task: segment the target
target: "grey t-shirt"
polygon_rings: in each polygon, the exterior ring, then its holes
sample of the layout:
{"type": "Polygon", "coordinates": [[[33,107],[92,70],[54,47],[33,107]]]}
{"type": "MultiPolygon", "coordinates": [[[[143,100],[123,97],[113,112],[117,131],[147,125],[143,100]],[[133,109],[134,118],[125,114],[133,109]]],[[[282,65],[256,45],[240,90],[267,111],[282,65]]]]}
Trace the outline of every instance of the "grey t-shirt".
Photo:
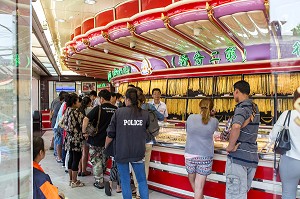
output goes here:
{"type": "Polygon", "coordinates": [[[235,124],[239,124],[242,126],[247,119],[253,114],[255,114],[254,119],[246,126],[240,129],[240,135],[236,143],[241,143],[237,150],[234,152],[230,152],[228,156],[233,159],[233,163],[241,165],[247,167],[257,167],[258,163],[258,155],[257,150],[258,150],[256,141],[257,139],[259,124],[260,120],[260,116],[258,108],[255,104],[252,103],[252,100],[248,99],[241,102],[236,105],[232,121],[232,125],[235,124]]]}
{"type": "Polygon", "coordinates": [[[200,114],[193,114],[188,117],[186,124],[187,139],[186,140],[185,152],[190,154],[202,156],[207,157],[213,157],[214,153],[214,149],[213,136],[214,133],[218,128],[219,123],[217,119],[212,117],[206,125],[202,123],[202,115],[200,114]]]}

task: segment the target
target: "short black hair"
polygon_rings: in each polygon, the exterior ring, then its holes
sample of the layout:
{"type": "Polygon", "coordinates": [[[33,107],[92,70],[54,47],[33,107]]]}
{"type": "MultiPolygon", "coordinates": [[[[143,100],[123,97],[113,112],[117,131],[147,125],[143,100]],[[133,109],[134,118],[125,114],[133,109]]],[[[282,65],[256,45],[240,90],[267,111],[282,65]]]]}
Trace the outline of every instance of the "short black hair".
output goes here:
{"type": "Polygon", "coordinates": [[[44,144],[44,142],[43,138],[42,138],[38,136],[34,136],[32,141],[33,143],[33,161],[36,158],[41,150],[44,151],[45,151],[44,144]]]}
{"type": "Polygon", "coordinates": [[[107,101],[110,101],[111,97],[111,93],[106,89],[101,90],[98,94],[98,96],[103,98],[107,101]]]}
{"type": "Polygon", "coordinates": [[[60,101],[64,100],[65,96],[69,94],[68,93],[64,91],[62,91],[59,93],[59,97],[60,101]]]}
{"type": "Polygon", "coordinates": [[[138,92],[143,93],[143,92],[142,88],[138,87],[136,87],[136,88],[138,92]]]}
{"type": "Polygon", "coordinates": [[[72,107],[74,103],[75,104],[79,98],[77,94],[76,93],[72,93],[68,95],[66,99],[66,103],[67,107],[72,107]]]}
{"type": "Polygon", "coordinates": [[[97,97],[97,92],[93,90],[89,92],[91,93],[88,95],[92,96],[97,97]]]}
{"type": "Polygon", "coordinates": [[[117,96],[116,93],[112,92],[111,93],[111,97],[116,97],[117,96]]]}
{"type": "Polygon", "coordinates": [[[154,91],[158,91],[161,95],[161,90],[158,88],[154,88],[153,90],[152,88],[152,93],[153,95],[154,91]]]}
{"type": "Polygon", "coordinates": [[[116,93],[116,98],[118,99],[122,97],[123,97],[120,93],[116,93]]]}
{"type": "Polygon", "coordinates": [[[136,87],[132,84],[129,84],[128,87],[130,87],[134,88],[136,87]]]}
{"type": "Polygon", "coordinates": [[[237,82],[234,84],[234,90],[237,89],[242,93],[248,95],[250,94],[250,86],[248,82],[243,80],[241,80],[237,82]]]}

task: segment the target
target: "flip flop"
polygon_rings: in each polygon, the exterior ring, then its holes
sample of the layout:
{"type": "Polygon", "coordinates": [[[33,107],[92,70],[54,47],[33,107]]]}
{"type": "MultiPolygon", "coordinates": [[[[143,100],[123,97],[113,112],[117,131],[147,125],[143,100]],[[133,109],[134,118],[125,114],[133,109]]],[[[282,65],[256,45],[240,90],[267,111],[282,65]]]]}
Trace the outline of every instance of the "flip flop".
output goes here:
{"type": "Polygon", "coordinates": [[[110,186],[109,182],[105,182],[105,186],[104,184],[105,189],[105,193],[107,196],[111,196],[112,195],[111,192],[112,190],[110,186]]]}
{"type": "Polygon", "coordinates": [[[91,175],[91,172],[89,171],[85,171],[87,172],[82,172],[81,175],[82,177],[91,175]]]}
{"type": "Polygon", "coordinates": [[[116,193],[122,193],[122,191],[116,191],[116,193]]]}

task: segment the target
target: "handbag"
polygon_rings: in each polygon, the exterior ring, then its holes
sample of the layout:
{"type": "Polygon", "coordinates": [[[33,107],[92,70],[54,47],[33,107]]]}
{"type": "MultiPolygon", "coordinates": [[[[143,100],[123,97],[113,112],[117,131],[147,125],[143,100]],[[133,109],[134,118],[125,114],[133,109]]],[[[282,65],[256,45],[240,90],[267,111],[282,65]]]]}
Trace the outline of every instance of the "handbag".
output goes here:
{"type": "Polygon", "coordinates": [[[284,154],[291,149],[290,137],[289,128],[290,118],[291,114],[291,110],[289,110],[286,117],[283,125],[284,127],[284,129],[280,131],[277,135],[276,140],[275,142],[273,152],[274,150],[275,154],[279,154],[283,155],[284,154]],[[287,127],[286,125],[286,121],[288,120],[287,127]]]}
{"type": "Polygon", "coordinates": [[[93,137],[97,135],[98,133],[98,128],[100,120],[101,113],[101,109],[102,109],[100,105],[99,104],[98,119],[96,127],[93,126],[92,122],[89,122],[86,128],[86,132],[88,135],[93,137]]]}

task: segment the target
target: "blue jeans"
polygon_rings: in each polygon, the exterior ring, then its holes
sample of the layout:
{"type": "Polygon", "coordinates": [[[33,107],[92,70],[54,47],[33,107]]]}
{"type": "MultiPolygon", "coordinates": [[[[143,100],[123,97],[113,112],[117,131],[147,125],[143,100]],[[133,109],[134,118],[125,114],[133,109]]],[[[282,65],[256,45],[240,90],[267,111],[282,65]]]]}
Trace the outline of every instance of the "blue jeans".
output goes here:
{"type": "Polygon", "coordinates": [[[57,128],[53,128],[53,135],[54,133],[53,139],[54,139],[53,143],[54,147],[53,145],[54,151],[54,156],[57,156],[56,145],[57,145],[56,141],[57,143],[56,135],[57,137],[56,133],[57,135],[57,128]]]}
{"type": "Polygon", "coordinates": [[[54,155],[57,156],[57,148],[56,150],[57,145],[62,145],[63,141],[62,143],[63,135],[63,129],[59,127],[55,128],[54,129],[54,155]]]}
{"type": "MultiPolygon", "coordinates": [[[[130,184],[130,178],[129,167],[129,163],[117,163],[118,170],[120,175],[123,199],[132,199],[132,192],[130,184]]],[[[149,199],[149,194],[147,182],[146,178],[145,169],[144,163],[131,163],[132,166],[137,178],[141,199],[149,199]]]]}

